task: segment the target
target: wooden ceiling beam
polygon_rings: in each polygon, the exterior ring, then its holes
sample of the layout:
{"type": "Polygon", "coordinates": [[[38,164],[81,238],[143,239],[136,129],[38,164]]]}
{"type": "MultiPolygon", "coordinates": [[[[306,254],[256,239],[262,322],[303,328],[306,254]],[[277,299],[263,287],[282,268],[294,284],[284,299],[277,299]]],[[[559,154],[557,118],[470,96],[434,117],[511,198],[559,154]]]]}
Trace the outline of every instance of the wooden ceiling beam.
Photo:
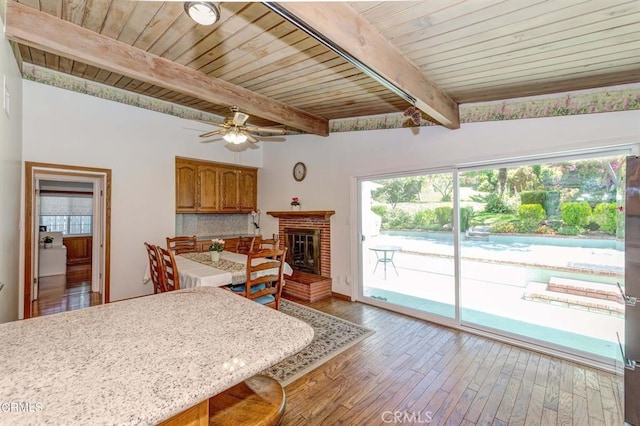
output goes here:
{"type": "Polygon", "coordinates": [[[201,99],[219,105],[237,105],[243,112],[279,123],[313,134],[324,136],[329,134],[328,120],[283,103],[197,71],[63,20],[11,0],[7,2],[6,19],[6,36],[9,40],[30,46],[131,78],[201,99]]]}
{"type": "Polygon", "coordinates": [[[377,30],[346,3],[340,2],[283,2],[273,4],[278,8],[282,9],[330,42],[381,76],[387,81],[415,99],[415,106],[450,129],[460,128],[458,105],[420,71],[418,67],[406,58],[381,35],[377,30]]]}

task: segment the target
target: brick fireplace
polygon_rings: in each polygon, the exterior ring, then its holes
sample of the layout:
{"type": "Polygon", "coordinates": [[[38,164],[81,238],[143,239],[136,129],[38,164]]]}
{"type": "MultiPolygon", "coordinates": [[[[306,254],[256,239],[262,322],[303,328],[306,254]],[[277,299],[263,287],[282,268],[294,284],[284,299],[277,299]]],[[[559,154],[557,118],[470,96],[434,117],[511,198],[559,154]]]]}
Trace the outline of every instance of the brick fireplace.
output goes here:
{"type": "Polygon", "coordinates": [[[266,213],[279,219],[279,239],[282,249],[289,240],[290,250],[293,243],[305,248],[310,240],[306,235],[317,235],[318,255],[315,261],[309,261],[310,256],[305,257],[306,261],[304,266],[296,268],[295,263],[303,263],[299,260],[294,260],[289,253],[287,262],[294,268],[293,276],[285,278],[286,284],[283,290],[283,294],[308,301],[315,301],[331,295],[331,246],[330,217],[336,212],[332,211],[284,211],[266,213]],[[311,273],[308,265],[316,262],[320,264],[319,273],[311,273]],[[287,231],[289,231],[289,239],[287,239],[287,231]],[[292,234],[297,235],[292,238],[292,234]]]}

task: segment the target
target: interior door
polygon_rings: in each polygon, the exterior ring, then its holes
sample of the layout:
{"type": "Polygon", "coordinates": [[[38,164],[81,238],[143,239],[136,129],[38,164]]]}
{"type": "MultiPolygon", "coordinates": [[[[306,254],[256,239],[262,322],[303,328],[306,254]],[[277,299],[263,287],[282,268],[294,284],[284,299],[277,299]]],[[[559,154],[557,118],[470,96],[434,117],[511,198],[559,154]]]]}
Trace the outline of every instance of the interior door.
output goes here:
{"type": "Polygon", "coordinates": [[[625,267],[625,285],[624,292],[626,296],[625,317],[625,340],[623,357],[625,358],[624,382],[625,416],[625,421],[632,425],[640,425],[640,369],[634,365],[640,360],[640,306],[636,304],[636,299],[640,294],[640,160],[637,156],[627,157],[626,215],[625,226],[626,256],[625,267]]]}
{"type": "Polygon", "coordinates": [[[31,301],[32,302],[38,298],[39,286],[39,244],[40,240],[39,233],[40,201],[40,179],[35,179],[35,190],[32,215],[33,221],[32,225],[33,227],[33,234],[35,237],[33,243],[33,275],[34,279],[32,284],[31,301]]]}

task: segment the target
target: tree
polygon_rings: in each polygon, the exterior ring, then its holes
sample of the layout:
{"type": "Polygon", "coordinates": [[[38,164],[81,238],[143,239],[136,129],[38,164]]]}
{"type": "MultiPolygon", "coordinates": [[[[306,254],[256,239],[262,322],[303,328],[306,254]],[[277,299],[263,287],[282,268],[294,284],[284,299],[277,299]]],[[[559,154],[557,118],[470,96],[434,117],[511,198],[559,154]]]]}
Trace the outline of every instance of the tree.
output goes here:
{"type": "Polygon", "coordinates": [[[423,181],[423,177],[408,177],[404,178],[396,178],[377,181],[375,182],[383,186],[377,189],[372,192],[372,196],[375,201],[391,204],[392,208],[395,208],[397,203],[402,202],[409,202],[416,201],[422,188],[423,181]]]}
{"type": "Polygon", "coordinates": [[[452,197],[453,189],[453,180],[451,174],[434,174],[432,175],[427,175],[424,180],[434,191],[439,193],[441,197],[440,201],[445,202],[451,201],[452,197]]]}

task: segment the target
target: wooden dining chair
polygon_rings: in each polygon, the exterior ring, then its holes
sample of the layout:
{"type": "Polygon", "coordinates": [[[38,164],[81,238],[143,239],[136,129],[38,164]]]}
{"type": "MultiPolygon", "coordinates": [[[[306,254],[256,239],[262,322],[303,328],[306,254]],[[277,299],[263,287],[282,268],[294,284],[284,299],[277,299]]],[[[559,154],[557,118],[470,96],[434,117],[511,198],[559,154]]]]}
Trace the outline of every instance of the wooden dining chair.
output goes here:
{"type": "Polygon", "coordinates": [[[287,248],[280,250],[263,250],[251,252],[247,255],[247,259],[246,274],[247,280],[245,284],[229,286],[232,291],[251,300],[273,308],[279,311],[282,289],[284,282],[283,271],[287,248]]]}
{"type": "Polygon", "coordinates": [[[147,250],[149,261],[149,268],[150,274],[154,289],[154,294],[160,293],[166,291],[165,288],[163,278],[162,267],[160,257],[158,250],[158,246],[149,244],[150,243],[144,242],[145,246],[147,250]]]}
{"type": "Polygon", "coordinates": [[[237,252],[243,254],[247,254],[252,251],[253,251],[254,241],[255,243],[255,237],[239,237],[238,242],[237,252]]]}
{"type": "Polygon", "coordinates": [[[157,246],[160,265],[160,270],[164,287],[164,291],[180,290],[179,276],[174,254],[171,250],[165,249],[161,247],[157,246]]]}
{"type": "Polygon", "coordinates": [[[194,236],[188,236],[168,237],[166,238],[167,246],[167,250],[170,250],[176,254],[195,252],[197,251],[197,238],[194,234],[194,236]]]}
{"type": "Polygon", "coordinates": [[[269,249],[278,249],[279,247],[279,239],[277,235],[273,234],[273,238],[269,239],[261,239],[258,245],[260,246],[256,249],[262,250],[269,249]]]}

